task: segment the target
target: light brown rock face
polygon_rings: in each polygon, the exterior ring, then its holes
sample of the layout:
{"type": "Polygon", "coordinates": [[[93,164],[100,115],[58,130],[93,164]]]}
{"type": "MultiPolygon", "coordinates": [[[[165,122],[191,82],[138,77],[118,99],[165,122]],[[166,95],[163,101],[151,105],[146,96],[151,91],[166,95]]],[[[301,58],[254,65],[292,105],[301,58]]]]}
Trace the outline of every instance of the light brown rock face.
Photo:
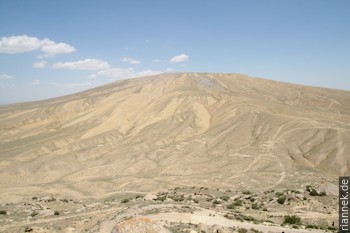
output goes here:
{"type": "Polygon", "coordinates": [[[118,192],[133,191],[149,193],[155,190],[179,186],[207,186],[231,189],[257,190],[292,187],[307,183],[334,183],[339,175],[350,175],[350,92],[282,83],[235,74],[186,74],[164,74],[150,77],[120,81],[73,95],[38,102],[18,104],[0,107],[0,202],[22,199],[23,195],[33,196],[39,193],[69,195],[76,198],[93,197],[104,197],[118,192]]]}
{"type": "Polygon", "coordinates": [[[147,218],[133,218],[118,224],[114,227],[111,233],[162,233],[170,233],[170,231],[164,228],[160,225],[147,218]]]}

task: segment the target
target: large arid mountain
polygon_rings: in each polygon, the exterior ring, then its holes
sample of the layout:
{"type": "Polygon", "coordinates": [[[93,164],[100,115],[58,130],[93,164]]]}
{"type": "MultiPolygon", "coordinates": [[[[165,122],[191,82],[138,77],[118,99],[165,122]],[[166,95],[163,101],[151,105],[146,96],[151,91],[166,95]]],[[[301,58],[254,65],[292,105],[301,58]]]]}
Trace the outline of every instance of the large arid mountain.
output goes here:
{"type": "Polygon", "coordinates": [[[350,92],[282,83],[235,74],[175,73],[121,81],[69,96],[37,102],[18,104],[0,107],[0,202],[14,201],[40,193],[70,196],[77,198],[92,197],[102,198],[122,192],[149,192],[179,186],[199,186],[237,190],[261,190],[297,187],[307,184],[336,184],[339,175],[350,175],[350,92]]]}

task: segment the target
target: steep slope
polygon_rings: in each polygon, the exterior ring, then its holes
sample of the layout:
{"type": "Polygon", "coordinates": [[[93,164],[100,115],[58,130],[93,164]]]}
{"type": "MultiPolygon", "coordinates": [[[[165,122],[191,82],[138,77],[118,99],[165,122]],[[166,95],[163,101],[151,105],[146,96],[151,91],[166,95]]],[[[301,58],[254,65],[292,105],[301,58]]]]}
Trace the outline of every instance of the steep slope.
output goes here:
{"type": "Polygon", "coordinates": [[[59,193],[76,197],[104,197],[120,192],[146,192],[180,185],[217,187],[235,189],[270,189],[276,187],[298,187],[302,184],[336,182],[338,175],[350,175],[350,92],[282,83],[235,74],[218,74],[181,73],[160,75],[121,81],[73,95],[44,101],[0,107],[0,185],[1,201],[19,199],[25,196],[42,192],[55,194],[59,193]]]}

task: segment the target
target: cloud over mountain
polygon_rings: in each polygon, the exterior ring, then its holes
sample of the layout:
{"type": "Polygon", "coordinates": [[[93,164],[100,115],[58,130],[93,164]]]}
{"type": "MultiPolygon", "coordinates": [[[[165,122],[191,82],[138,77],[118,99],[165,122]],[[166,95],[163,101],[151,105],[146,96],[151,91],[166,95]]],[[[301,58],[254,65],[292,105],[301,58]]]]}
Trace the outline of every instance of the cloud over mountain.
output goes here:
{"type": "Polygon", "coordinates": [[[185,54],[182,54],[175,56],[170,59],[170,62],[177,63],[179,63],[184,62],[189,60],[189,56],[185,54]]]}

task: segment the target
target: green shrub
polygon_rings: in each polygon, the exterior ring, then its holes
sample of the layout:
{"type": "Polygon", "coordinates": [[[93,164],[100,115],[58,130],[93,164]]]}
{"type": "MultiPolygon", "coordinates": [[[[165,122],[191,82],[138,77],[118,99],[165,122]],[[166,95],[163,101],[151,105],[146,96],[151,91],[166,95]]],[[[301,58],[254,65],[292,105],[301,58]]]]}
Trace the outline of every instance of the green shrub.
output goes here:
{"type": "Polygon", "coordinates": [[[317,229],[320,228],[316,225],[311,224],[307,224],[305,227],[308,229],[317,229]]]}
{"type": "Polygon", "coordinates": [[[162,202],[166,200],[167,197],[165,195],[163,196],[156,196],[158,197],[154,200],[161,201],[162,202]]]}
{"type": "Polygon", "coordinates": [[[33,217],[39,214],[39,213],[35,211],[31,213],[31,217],[33,217]]]}
{"type": "Polygon", "coordinates": [[[24,230],[24,232],[32,232],[33,230],[31,227],[27,226],[26,226],[24,230]]]}
{"type": "Polygon", "coordinates": [[[55,210],[57,211],[54,211],[54,215],[60,215],[59,211],[55,210]]]}
{"type": "Polygon", "coordinates": [[[215,205],[223,203],[222,202],[218,200],[214,200],[213,203],[215,205]]]}
{"type": "Polygon", "coordinates": [[[277,201],[278,203],[282,205],[283,204],[285,203],[286,197],[285,195],[281,196],[280,196],[277,201]]]}
{"type": "Polygon", "coordinates": [[[247,229],[243,228],[239,228],[238,231],[238,233],[246,233],[249,231],[247,229]]]}
{"type": "Polygon", "coordinates": [[[253,203],[252,205],[252,209],[257,210],[261,207],[256,203],[253,203]]]}
{"type": "Polygon", "coordinates": [[[235,199],[234,201],[234,205],[237,206],[242,206],[243,204],[242,200],[238,199],[235,199]]]}
{"type": "Polygon", "coordinates": [[[293,215],[289,216],[284,216],[284,220],[283,224],[290,224],[290,225],[294,224],[299,225],[301,224],[301,220],[300,217],[293,215]]]}
{"type": "Polygon", "coordinates": [[[222,199],[222,200],[227,202],[230,198],[227,196],[223,196],[219,198],[222,199]]]}
{"type": "Polygon", "coordinates": [[[319,196],[320,194],[314,189],[312,187],[310,192],[309,190],[309,195],[312,196],[319,196]]]}
{"type": "Polygon", "coordinates": [[[135,197],[135,199],[143,198],[144,196],[145,195],[137,194],[135,197]]]}
{"type": "Polygon", "coordinates": [[[306,191],[310,192],[312,188],[312,186],[311,185],[307,185],[306,187],[306,191]]]}
{"type": "Polygon", "coordinates": [[[128,198],[126,198],[122,200],[121,203],[125,203],[124,204],[129,202],[131,200],[128,198]]]}
{"type": "Polygon", "coordinates": [[[173,196],[172,199],[177,202],[181,202],[184,201],[184,195],[179,195],[181,196],[173,196]]]}
{"type": "Polygon", "coordinates": [[[241,192],[246,195],[248,195],[252,193],[249,191],[243,191],[245,192],[241,192]]]}
{"type": "Polygon", "coordinates": [[[8,212],[4,210],[0,210],[0,215],[6,215],[7,213],[8,212]]]}

